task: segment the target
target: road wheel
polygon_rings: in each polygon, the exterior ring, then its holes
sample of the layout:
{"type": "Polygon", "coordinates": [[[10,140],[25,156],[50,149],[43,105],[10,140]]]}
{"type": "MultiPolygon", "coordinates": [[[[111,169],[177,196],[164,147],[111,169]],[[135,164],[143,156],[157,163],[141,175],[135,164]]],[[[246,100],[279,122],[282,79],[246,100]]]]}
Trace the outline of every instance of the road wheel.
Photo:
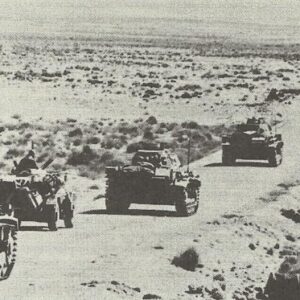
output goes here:
{"type": "Polygon", "coordinates": [[[48,227],[50,231],[57,231],[57,220],[58,218],[57,213],[55,207],[50,207],[48,210],[48,215],[47,213],[48,221],[48,227]]]}
{"type": "Polygon", "coordinates": [[[175,205],[176,211],[179,217],[180,216],[185,217],[190,216],[196,213],[198,209],[199,205],[199,189],[194,188],[190,191],[188,191],[184,188],[179,188],[175,193],[175,205]]]}
{"type": "Polygon", "coordinates": [[[269,160],[269,165],[272,167],[276,167],[282,163],[282,151],[277,149],[271,149],[270,152],[268,162],[269,160]]]}
{"type": "Polygon", "coordinates": [[[232,151],[228,150],[223,150],[222,159],[222,161],[223,165],[230,166],[234,165],[235,164],[235,160],[236,160],[232,151]]]}

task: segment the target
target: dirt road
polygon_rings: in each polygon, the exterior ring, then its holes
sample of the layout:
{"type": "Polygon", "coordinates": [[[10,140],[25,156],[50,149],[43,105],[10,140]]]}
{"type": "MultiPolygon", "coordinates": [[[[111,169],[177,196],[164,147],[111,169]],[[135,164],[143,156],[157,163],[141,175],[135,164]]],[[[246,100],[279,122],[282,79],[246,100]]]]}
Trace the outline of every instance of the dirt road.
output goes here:
{"type": "Polygon", "coordinates": [[[87,188],[96,182],[86,181],[78,185],[76,181],[72,183],[78,191],[77,212],[74,229],[61,229],[56,232],[48,232],[46,228],[37,227],[37,224],[24,224],[23,230],[19,234],[19,242],[17,262],[10,278],[0,284],[1,299],[142,299],[144,295],[149,293],[158,295],[165,299],[194,299],[192,295],[184,294],[189,284],[196,283],[203,279],[202,274],[185,271],[170,264],[172,258],[188,246],[195,246],[207,265],[213,264],[217,256],[226,265],[240,250],[232,251],[223,246],[218,248],[210,246],[218,239],[222,242],[226,237],[226,232],[213,229],[207,232],[207,223],[220,219],[223,214],[256,215],[261,207],[269,205],[259,199],[267,194],[278,184],[288,179],[295,171],[300,154],[300,125],[297,121],[299,105],[294,104],[294,117],[288,120],[282,130],[285,143],[284,164],[277,168],[269,168],[263,163],[240,163],[233,167],[224,167],[220,165],[221,153],[218,152],[193,164],[192,168],[201,174],[202,183],[200,208],[197,214],[189,218],[176,218],[172,209],[162,211],[147,207],[132,206],[131,215],[106,215],[104,207],[103,199],[93,200],[96,195],[103,192],[103,182],[98,191],[87,188]]]}

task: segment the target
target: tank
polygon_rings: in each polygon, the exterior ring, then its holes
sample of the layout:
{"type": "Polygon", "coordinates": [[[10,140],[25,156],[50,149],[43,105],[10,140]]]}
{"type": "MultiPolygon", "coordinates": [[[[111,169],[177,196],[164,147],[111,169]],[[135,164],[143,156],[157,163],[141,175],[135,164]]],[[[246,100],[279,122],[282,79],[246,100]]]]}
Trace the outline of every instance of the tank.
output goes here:
{"type": "Polygon", "coordinates": [[[66,191],[65,186],[67,178],[64,174],[49,172],[43,169],[31,170],[27,170],[20,173],[16,172],[14,168],[11,175],[1,176],[0,179],[0,203],[8,203],[12,208],[14,217],[17,218],[20,228],[21,222],[26,221],[44,222],[48,224],[49,230],[53,231],[57,230],[57,223],[60,219],[64,221],[65,227],[69,228],[73,227],[73,217],[75,194],[66,191]]]}
{"type": "Polygon", "coordinates": [[[13,216],[13,212],[10,205],[2,201],[0,204],[0,280],[7,279],[10,275],[14,266],[16,258],[17,244],[17,240],[18,220],[13,216]]]}
{"type": "Polygon", "coordinates": [[[182,172],[180,168],[180,162],[176,154],[172,153],[168,150],[139,150],[133,157],[131,165],[112,167],[106,167],[107,184],[106,189],[106,207],[108,212],[115,213],[126,213],[131,203],[142,204],[165,205],[174,205],[179,216],[189,216],[197,212],[199,203],[199,192],[201,183],[197,176],[194,176],[192,172],[182,172]]]}
{"type": "Polygon", "coordinates": [[[252,118],[253,119],[248,119],[246,123],[239,124],[233,134],[229,136],[222,136],[222,163],[225,165],[234,165],[237,159],[252,160],[267,160],[271,167],[276,167],[282,163],[283,155],[283,143],[281,134],[274,134],[274,129],[262,118],[258,119],[252,118]]]}

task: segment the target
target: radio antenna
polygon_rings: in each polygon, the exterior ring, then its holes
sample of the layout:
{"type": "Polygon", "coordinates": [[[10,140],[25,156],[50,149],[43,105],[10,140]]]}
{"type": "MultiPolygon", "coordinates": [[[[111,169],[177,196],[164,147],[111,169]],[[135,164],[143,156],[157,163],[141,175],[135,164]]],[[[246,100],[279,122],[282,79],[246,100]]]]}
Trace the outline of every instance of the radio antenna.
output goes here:
{"type": "Polygon", "coordinates": [[[187,165],[187,170],[188,174],[190,170],[189,168],[190,160],[190,155],[191,141],[189,136],[188,143],[188,150],[187,165]]]}

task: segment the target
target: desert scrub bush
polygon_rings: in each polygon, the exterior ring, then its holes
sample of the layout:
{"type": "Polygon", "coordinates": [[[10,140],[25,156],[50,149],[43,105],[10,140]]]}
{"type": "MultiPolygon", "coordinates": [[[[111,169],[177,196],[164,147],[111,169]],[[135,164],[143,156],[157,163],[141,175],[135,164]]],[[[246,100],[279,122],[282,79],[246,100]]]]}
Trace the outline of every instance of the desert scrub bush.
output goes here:
{"type": "Polygon", "coordinates": [[[190,122],[183,122],[181,125],[182,128],[191,129],[198,129],[200,127],[197,122],[193,121],[188,121],[190,122]]]}
{"type": "Polygon", "coordinates": [[[142,149],[147,150],[158,150],[160,145],[159,145],[158,141],[157,143],[149,141],[143,140],[141,141],[132,143],[127,146],[127,148],[126,152],[129,153],[133,153],[137,152],[137,151],[142,149]]]}
{"type": "Polygon", "coordinates": [[[78,166],[78,168],[77,168],[79,172],[78,171],[79,176],[85,177],[88,178],[93,179],[93,180],[97,178],[98,172],[92,171],[91,171],[89,167],[81,165],[82,166],[78,166]]]}
{"type": "Polygon", "coordinates": [[[106,162],[110,161],[114,159],[114,157],[113,153],[109,151],[105,151],[101,156],[99,160],[102,163],[108,163],[106,162]]]}
{"type": "Polygon", "coordinates": [[[100,159],[97,162],[100,167],[104,169],[106,165],[111,166],[124,165],[125,163],[126,162],[118,157],[117,157],[116,153],[108,151],[106,151],[101,155],[100,159]]]}
{"type": "Polygon", "coordinates": [[[126,162],[117,157],[116,153],[109,151],[105,151],[103,154],[99,155],[99,157],[91,161],[89,165],[85,167],[85,172],[87,177],[92,177],[92,178],[96,176],[104,171],[106,166],[113,166],[124,165],[125,163],[126,162]]]}
{"type": "Polygon", "coordinates": [[[10,131],[14,131],[18,129],[18,125],[17,124],[9,123],[7,125],[6,123],[6,128],[10,131]]]}
{"type": "Polygon", "coordinates": [[[31,127],[31,124],[27,122],[22,122],[22,123],[18,125],[18,130],[27,129],[31,127]]]}
{"type": "Polygon", "coordinates": [[[160,122],[162,123],[159,123],[155,126],[154,131],[155,129],[155,133],[159,134],[163,134],[169,131],[168,126],[167,128],[168,123],[160,122]]]}
{"type": "Polygon", "coordinates": [[[144,139],[149,140],[154,140],[154,135],[150,128],[147,128],[144,133],[143,136],[144,139]]]}
{"type": "Polygon", "coordinates": [[[48,146],[53,147],[55,146],[54,140],[52,139],[46,139],[42,141],[41,142],[42,146],[44,147],[48,146]]]}
{"type": "Polygon", "coordinates": [[[126,122],[123,122],[119,124],[118,128],[118,132],[124,135],[129,135],[131,137],[135,137],[139,135],[138,127],[136,125],[130,124],[126,122]]]}
{"type": "Polygon", "coordinates": [[[157,120],[154,116],[150,116],[146,121],[146,123],[151,124],[149,125],[153,125],[157,124],[157,120]]]}
{"type": "Polygon", "coordinates": [[[45,151],[41,153],[37,158],[37,160],[36,158],[37,163],[42,163],[40,162],[47,161],[45,160],[49,157],[47,152],[45,151]]]}
{"type": "Polygon", "coordinates": [[[76,139],[73,141],[73,145],[76,146],[80,146],[82,143],[81,139],[76,139]]]}
{"type": "Polygon", "coordinates": [[[147,82],[141,84],[143,85],[140,86],[144,87],[155,88],[159,88],[162,86],[158,83],[152,82],[145,83],[147,82]]]}
{"type": "Polygon", "coordinates": [[[111,134],[112,135],[106,136],[104,137],[102,142],[101,145],[103,148],[108,149],[113,149],[111,148],[119,149],[126,145],[127,143],[127,138],[125,135],[121,135],[111,134]]]}
{"type": "Polygon", "coordinates": [[[195,271],[195,270],[199,263],[199,255],[195,249],[193,248],[189,248],[183,252],[178,256],[175,256],[172,261],[171,264],[175,265],[176,267],[180,267],[188,271],[195,271]]]}
{"type": "Polygon", "coordinates": [[[181,86],[175,89],[175,91],[181,91],[188,90],[195,91],[193,90],[201,89],[201,86],[197,84],[187,84],[183,86],[181,86]]]}
{"type": "Polygon", "coordinates": [[[175,122],[170,122],[172,123],[166,123],[166,127],[168,131],[171,131],[177,126],[179,125],[175,122]]]}
{"type": "Polygon", "coordinates": [[[222,137],[220,136],[225,135],[232,134],[233,133],[236,127],[237,126],[232,125],[226,126],[222,124],[220,125],[214,125],[207,128],[209,128],[209,132],[215,136],[217,136],[222,137]]]}
{"type": "Polygon", "coordinates": [[[56,152],[56,156],[59,158],[63,158],[67,157],[67,153],[65,151],[61,150],[56,152]]]}
{"type": "Polygon", "coordinates": [[[281,265],[279,269],[279,273],[291,275],[300,274],[300,252],[296,258],[296,256],[292,256],[286,257],[284,261],[281,265]]]}
{"type": "Polygon", "coordinates": [[[61,77],[62,75],[63,74],[59,71],[56,71],[52,73],[47,71],[48,70],[44,69],[43,68],[42,73],[41,75],[45,77],[51,77],[49,78],[56,77],[61,77]]]}
{"type": "Polygon", "coordinates": [[[17,114],[15,114],[10,117],[17,120],[20,120],[21,119],[21,115],[17,114]]]}
{"type": "Polygon", "coordinates": [[[31,132],[27,132],[24,136],[24,138],[28,140],[32,138],[33,134],[31,132]]]}
{"type": "Polygon", "coordinates": [[[75,119],[71,118],[67,118],[66,122],[69,123],[75,123],[78,121],[75,119]]]}
{"type": "Polygon", "coordinates": [[[87,140],[87,144],[99,144],[101,141],[99,137],[95,136],[91,137],[90,136],[87,140]]]}
{"type": "Polygon", "coordinates": [[[177,125],[176,127],[172,129],[171,136],[174,138],[179,138],[183,136],[183,135],[187,135],[188,131],[183,129],[182,128],[180,125],[177,125]]]}
{"type": "Polygon", "coordinates": [[[25,136],[17,140],[16,143],[18,145],[24,145],[22,146],[29,144],[30,140],[29,138],[26,138],[26,134],[25,136]]]}
{"type": "Polygon", "coordinates": [[[81,129],[79,128],[77,128],[69,132],[68,136],[70,137],[81,136],[83,135],[83,133],[81,129]]]}
{"type": "Polygon", "coordinates": [[[67,169],[67,167],[63,164],[58,163],[54,163],[49,166],[49,170],[54,171],[60,172],[62,171],[66,171],[67,169]]]}
{"type": "Polygon", "coordinates": [[[205,142],[207,138],[201,131],[196,130],[192,130],[190,133],[190,136],[191,142],[200,143],[205,142]]]}
{"type": "MultiPolygon", "coordinates": [[[[188,162],[188,149],[186,148],[175,148],[174,151],[177,154],[180,161],[182,165],[186,165],[188,162]]],[[[190,151],[190,162],[203,158],[208,151],[201,151],[200,149],[196,148],[191,148],[190,151]]]]}
{"type": "Polygon", "coordinates": [[[6,152],[5,157],[5,159],[10,159],[22,156],[23,154],[24,156],[25,151],[23,149],[15,148],[11,148],[6,152]]]}
{"type": "Polygon", "coordinates": [[[81,165],[89,165],[91,162],[92,161],[100,157],[99,156],[96,152],[94,152],[88,145],[84,145],[86,146],[83,146],[81,151],[80,152],[76,151],[73,151],[67,160],[67,163],[70,165],[76,166],[81,165]]]}
{"type": "Polygon", "coordinates": [[[2,144],[7,146],[12,144],[12,141],[10,139],[2,141],[2,144]]]}

